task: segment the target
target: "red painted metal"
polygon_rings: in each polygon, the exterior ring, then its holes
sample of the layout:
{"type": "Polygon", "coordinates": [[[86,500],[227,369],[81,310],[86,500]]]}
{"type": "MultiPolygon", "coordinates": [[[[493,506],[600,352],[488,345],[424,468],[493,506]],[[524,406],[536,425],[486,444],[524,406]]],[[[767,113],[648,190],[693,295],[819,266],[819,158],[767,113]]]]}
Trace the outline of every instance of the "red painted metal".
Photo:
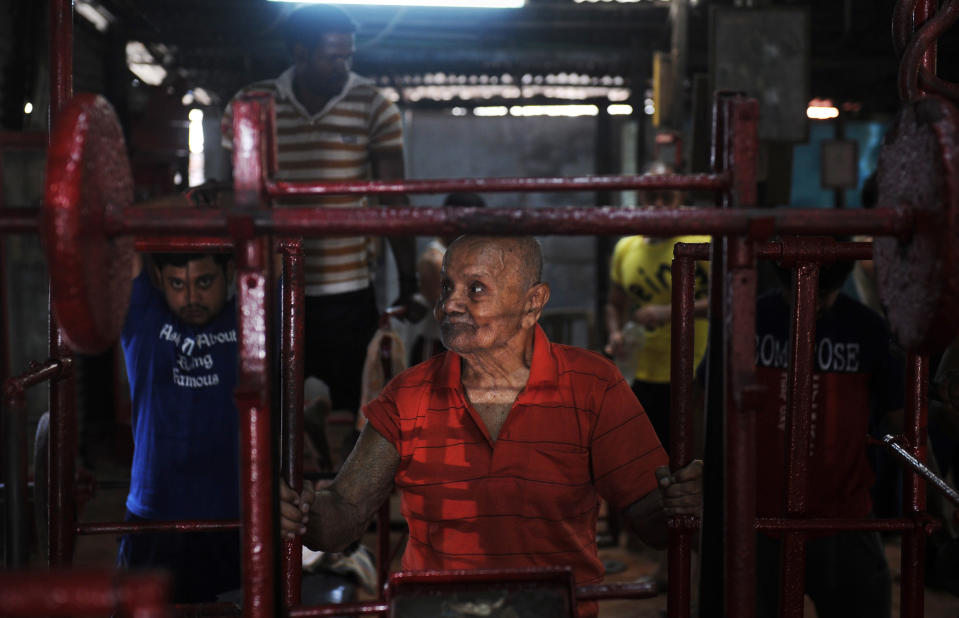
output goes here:
{"type": "Polygon", "coordinates": [[[190,237],[182,238],[161,236],[159,237],[139,237],[135,239],[134,246],[136,251],[144,253],[171,252],[186,252],[209,253],[232,252],[234,243],[229,237],[190,237]]]}
{"type": "MultiPolygon", "coordinates": [[[[903,439],[909,453],[920,462],[927,462],[928,414],[928,357],[911,351],[907,359],[906,371],[907,396],[904,412],[905,425],[903,439]]],[[[926,536],[924,531],[915,529],[903,533],[901,563],[902,572],[900,610],[902,618],[922,618],[924,607],[924,577],[926,536]]],[[[903,480],[903,514],[916,518],[920,517],[926,510],[926,486],[918,473],[906,471],[903,480]]]]}
{"type": "Polygon", "coordinates": [[[575,600],[584,601],[614,599],[636,599],[653,598],[659,594],[655,583],[647,581],[632,582],[576,586],[575,591],[575,600]]]}
{"type": "MultiPolygon", "coordinates": [[[[786,431],[787,456],[785,509],[788,518],[801,519],[806,515],[808,475],[809,440],[812,411],[813,378],[819,268],[816,264],[806,262],[796,265],[793,274],[793,304],[790,333],[791,339],[789,367],[787,373],[787,408],[786,431]]],[[[786,534],[783,544],[780,607],[784,617],[801,617],[803,613],[803,597],[805,593],[805,535],[794,531],[786,534]]]]}
{"type": "MultiPolygon", "coordinates": [[[[299,239],[287,239],[280,244],[283,259],[282,348],[281,359],[282,405],[284,423],[281,448],[284,479],[291,488],[298,492],[302,490],[303,476],[302,457],[303,453],[304,367],[304,350],[305,306],[303,256],[299,239]]],[[[284,541],[282,562],[283,596],[287,608],[299,605],[301,598],[302,544],[300,536],[284,541]]]]}
{"type": "MultiPolygon", "coordinates": [[[[752,243],[743,238],[726,237],[722,273],[724,311],[720,328],[724,328],[725,404],[725,447],[724,460],[726,483],[725,494],[725,597],[726,615],[750,618],[755,615],[755,533],[753,529],[755,514],[755,464],[753,391],[755,380],[754,364],[756,273],[752,243]]],[[[756,205],[756,172],[758,141],[758,104],[755,100],[737,96],[723,100],[728,124],[723,135],[723,168],[732,171],[733,181],[725,213],[736,213],[756,205]]],[[[772,222],[760,217],[761,227],[767,234],[772,222]]]]}
{"type": "Polygon", "coordinates": [[[104,235],[104,219],[112,210],[116,215],[133,201],[132,178],[123,142],[122,130],[110,105],[101,96],[81,94],[72,99],[58,116],[48,153],[43,211],[41,219],[41,234],[51,280],[53,311],[72,350],[90,354],[103,352],[118,340],[122,329],[132,283],[129,274],[132,270],[133,248],[131,239],[121,237],[109,239],[104,235]]]}
{"type": "Polygon", "coordinates": [[[26,571],[15,573],[0,573],[0,615],[12,617],[124,615],[133,618],[165,618],[171,615],[166,601],[169,597],[170,585],[168,577],[162,574],[133,574],[109,571],[26,571]]]}
{"type": "MultiPolygon", "coordinates": [[[[76,441],[76,388],[74,375],[70,372],[59,380],[51,380],[49,389],[50,421],[50,464],[48,470],[48,540],[48,562],[51,567],[62,567],[71,563],[74,546],[73,527],[76,516],[76,504],[72,487],[75,471],[76,441]]],[[[71,0],[50,0],[49,35],[50,81],[49,132],[50,139],[57,125],[57,116],[73,93],[73,13],[71,0]]],[[[66,361],[71,354],[53,314],[51,301],[48,328],[48,347],[50,357],[66,361]]]]}
{"type": "MultiPolygon", "coordinates": [[[[674,258],[672,265],[671,332],[671,363],[670,442],[670,469],[677,470],[692,462],[692,438],[691,423],[693,411],[694,337],[693,323],[695,262],[687,258],[674,258]]],[[[690,614],[691,587],[690,568],[690,557],[693,531],[669,527],[667,617],[672,618],[687,618],[690,614]]]]}
{"type": "Polygon", "coordinates": [[[715,191],[725,190],[729,185],[729,176],[722,174],[666,174],[662,175],[631,175],[560,177],[514,177],[467,179],[424,179],[382,180],[355,182],[330,182],[320,183],[271,181],[266,184],[270,197],[301,195],[362,194],[366,195],[447,193],[454,192],[510,192],[605,191],[639,189],[665,189],[715,191]]]}
{"type": "MultiPolygon", "coordinates": [[[[740,208],[727,210],[591,207],[513,209],[383,207],[367,209],[331,208],[327,209],[291,208],[258,211],[251,214],[254,233],[309,237],[329,235],[449,235],[459,233],[502,233],[506,229],[511,234],[596,235],[640,234],[666,237],[687,234],[720,235],[749,234],[758,221],[768,234],[801,235],[845,235],[858,234],[908,237],[915,224],[913,215],[898,209],[880,208],[872,210],[774,209],[740,208]]],[[[218,210],[132,209],[125,210],[121,218],[107,222],[108,235],[154,236],[159,235],[221,237],[228,231],[227,214],[218,210]]]]}
{"type": "Polygon", "coordinates": [[[178,520],[174,521],[154,521],[133,523],[129,522],[104,522],[80,523],[75,526],[75,534],[80,535],[130,534],[153,532],[190,532],[232,530],[240,528],[240,522],[236,520],[178,520]]]}
{"type": "Polygon", "coordinates": [[[917,519],[912,518],[868,519],[846,519],[824,518],[809,519],[777,518],[757,518],[755,527],[757,531],[778,533],[792,531],[811,532],[832,532],[858,530],[864,530],[886,532],[899,532],[920,529],[930,533],[936,526],[936,520],[924,517],[917,519]]]}
{"type": "Polygon", "coordinates": [[[0,234],[36,234],[38,226],[39,209],[30,207],[28,208],[7,208],[0,210],[0,234]]]}
{"type": "Polygon", "coordinates": [[[261,98],[239,99],[234,106],[234,185],[235,207],[229,218],[229,229],[236,248],[238,343],[239,362],[235,397],[240,418],[241,462],[243,600],[244,614],[250,618],[267,618],[280,612],[274,568],[276,556],[275,543],[273,456],[272,452],[270,375],[273,355],[272,305],[275,301],[272,252],[269,237],[255,238],[251,214],[265,203],[263,163],[267,142],[257,128],[271,122],[273,108],[261,98]]]}
{"type": "Polygon", "coordinates": [[[389,609],[389,605],[381,601],[375,601],[371,602],[346,603],[333,605],[313,606],[300,606],[291,608],[288,614],[290,618],[301,618],[354,615],[373,614],[379,614],[385,616],[389,609]]]}
{"type": "MultiPolygon", "coordinates": [[[[843,260],[867,260],[872,258],[872,242],[843,242],[828,238],[809,238],[797,239],[789,238],[784,240],[756,244],[753,249],[757,258],[781,261],[804,261],[820,264],[843,260]]],[[[674,257],[700,261],[711,260],[711,243],[677,243],[674,248],[674,257]]]]}

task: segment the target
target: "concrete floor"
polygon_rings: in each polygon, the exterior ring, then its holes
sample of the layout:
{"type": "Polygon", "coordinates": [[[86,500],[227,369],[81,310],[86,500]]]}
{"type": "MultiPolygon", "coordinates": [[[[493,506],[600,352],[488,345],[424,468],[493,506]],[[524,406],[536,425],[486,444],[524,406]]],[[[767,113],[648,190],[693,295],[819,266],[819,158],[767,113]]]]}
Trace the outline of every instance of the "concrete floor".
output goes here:
{"type": "MultiPolygon", "coordinates": [[[[600,550],[603,561],[616,561],[625,567],[623,572],[607,576],[608,582],[622,582],[653,574],[656,568],[656,553],[646,549],[632,550],[623,543],[619,546],[600,550]]],[[[666,598],[661,595],[653,599],[605,601],[600,603],[600,618],[659,618],[665,616],[666,598]]],[[[108,567],[113,565],[117,542],[112,536],[79,537],[76,544],[75,565],[89,567],[108,567]]],[[[90,462],[95,466],[95,474],[100,482],[128,478],[128,471],[114,456],[114,442],[111,436],[104,434],[101,441],[88,449],[90,462]]],[[[81,521],[114,521],[123,518],[125,491],[100,489],[81,513],[81,521]]],[[[929,618],[954,618],[959,616],[959,598],[942,591],[927,589],[925,595],[925,616],[929,618]]],[[[899,546],[897,540],[893,539],[887,543],[887,555],[894,577],[894,618],[898,617],[899,546]]],[[[814,618],[816,614],[807,598],[805,617],[814,618]]],[[[370,533],[365,540],[370,548],[374,546],[374,535],[370,533]]],[[[40,556],[35,554],[33,559],[36,564],[41,564],[40,556]]],[[[392,511],[398,514],[398,507],[392,511]]]]}

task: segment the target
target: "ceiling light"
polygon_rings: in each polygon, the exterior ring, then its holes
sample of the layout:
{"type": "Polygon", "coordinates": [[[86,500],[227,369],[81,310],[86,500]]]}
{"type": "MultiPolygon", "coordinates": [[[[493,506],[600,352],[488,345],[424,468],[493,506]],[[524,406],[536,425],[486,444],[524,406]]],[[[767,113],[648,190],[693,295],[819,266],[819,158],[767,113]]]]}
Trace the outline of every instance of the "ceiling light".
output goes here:
{"type": "Polygon", "coordinates": [[[364,5],[403,6],[465,8],[519,8],[524,6],[526,0],[304,0],[268,0],[276,2],[292,2],[314,4],[364,5]]]}
{"type": "Polygon", "coordinates": [[[807,109],[807,118],[820,120],[837,118],[839,114],[838,108],[834,106],[830,99],[824,99],[814,98],[809,103],[807,109]]]}

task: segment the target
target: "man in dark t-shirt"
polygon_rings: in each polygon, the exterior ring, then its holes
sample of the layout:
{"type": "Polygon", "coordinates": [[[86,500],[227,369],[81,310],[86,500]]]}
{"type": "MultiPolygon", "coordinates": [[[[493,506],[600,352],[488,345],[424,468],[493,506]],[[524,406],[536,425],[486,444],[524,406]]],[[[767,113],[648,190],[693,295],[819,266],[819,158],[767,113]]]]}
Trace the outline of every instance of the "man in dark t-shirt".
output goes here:
{"type": "MultiPolygon", "coordinates": [[[[839,291],[852,265],[847,263],[823,267],[820,272],[819,303],[816,323],[808,463],[807,516],[815,518],[866,518],[873,512],[870,491],[875,478],[867,454],[866,435],[887,415],[899,416],[903,402],[903,363],[891,350],[891,337],[881,316],[839,291]]],[[[789,299],[778,289],[759,298],[757,308],[756,347],[757,378],[766,388],[766,400],[757,418],[757,516],[782,517],[785,511],[786,438],[790,308],[789,299]]],[[[890,607],[890,576],[878,533],[853,531],[808,538],[806,561],[806,591],[814,602],[820,618],[835,616],[889,617],[890,607]]],[[[757,546],[758,617],[778,615],[780,540],[759,534],[757,546]]]]}
{"type": "MultiPolygon", "coordinates": [[[[130,489],[126,502],[126,521],[147,521],[237,519],[239,515],[239,457],[238,418],[233,396],[236,381],[237,343],[235,303],[229,291],[234,273],[231,255],[159,254],[153,256],[155,286],[140,259],[136,260],[130,306],[121,339],[130,387],[134,449],[130,489]]],[[[175,603],[214,602],[218,593],[240,587],[238,531],[232,531],[145,533],[122,536],[116,564],[125,568],[162,568],[172,572],[175,603]]]]}

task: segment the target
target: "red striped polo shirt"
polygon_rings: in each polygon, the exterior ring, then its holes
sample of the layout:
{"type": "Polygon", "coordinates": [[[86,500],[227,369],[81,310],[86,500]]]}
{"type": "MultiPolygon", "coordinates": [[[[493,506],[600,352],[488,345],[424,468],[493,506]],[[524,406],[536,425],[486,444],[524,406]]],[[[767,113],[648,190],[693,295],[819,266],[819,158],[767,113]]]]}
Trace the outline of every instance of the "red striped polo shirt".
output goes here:
{"type": "MultiPolygon", "coordinates": [[[[605,573],[597,554],[595,538],[600,496],[616,509],[626,507],[656,488],[655,469],[669,461],[636,397],[613,364],[595,352],[550,342],[537,325],[529,379],[514,404],[495,443],[465,395],[460,378],[460,356],[450,351],[413,367],[394,378],[379,397],[363,410],[373,427],[393,444],[402,458],[394,479],[411,536],[402,560],[403,570],[508,568],[571,565],[578,585],[598,583],[605,573]]],[[[580,605],[580,615],[595,615],[596,603],[580,605]]]]}

